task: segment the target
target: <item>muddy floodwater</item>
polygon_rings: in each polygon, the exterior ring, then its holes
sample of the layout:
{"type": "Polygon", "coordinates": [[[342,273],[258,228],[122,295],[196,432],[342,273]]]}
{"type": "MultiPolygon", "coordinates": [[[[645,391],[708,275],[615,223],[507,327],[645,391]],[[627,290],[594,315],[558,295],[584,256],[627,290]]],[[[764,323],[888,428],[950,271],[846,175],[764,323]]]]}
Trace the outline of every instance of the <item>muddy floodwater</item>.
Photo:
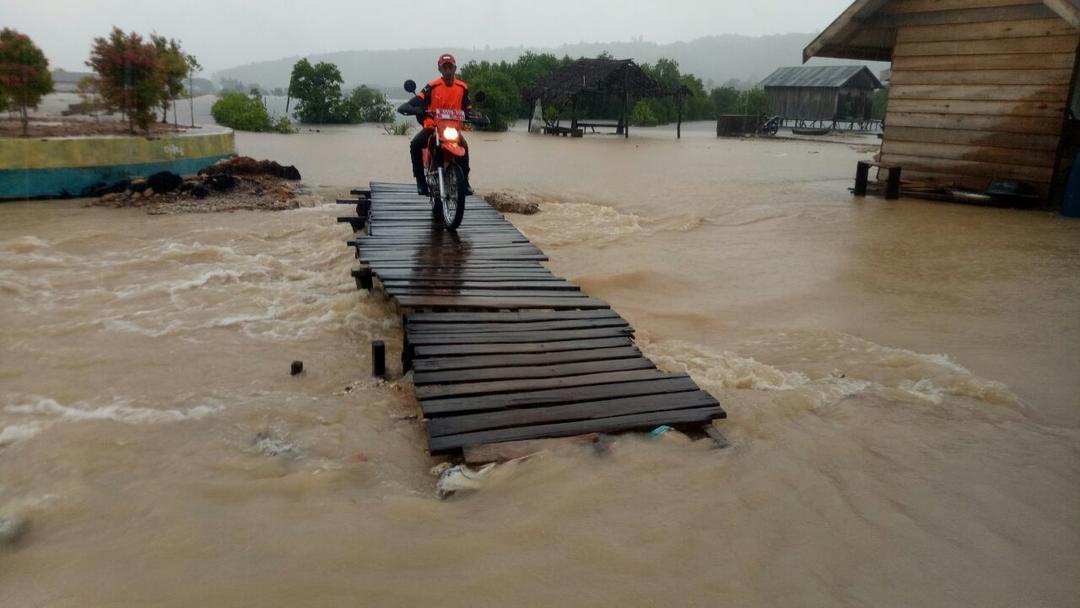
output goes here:
{"type": "MultiPolygon", "coordinates": [[[[0,607],[31,606],[1076,606],[1080,588],[1080,222],[1053,215],[910,200],[853,199],[847,191],[866,146],[780,140],[717,140],[706,125],[690,125],[679,142],[668,129],[634,130],[629,140],[599,135],[574,140],[509,133],[470,135],[476,189],[513,191],[541,201],[541,213],[511,218],[551,259],[549,267],[606,301],[636,326],[640,348],[667,370],[687,371],[730,412],[721,427],[734,446],[720,451],[624,435],[605,458],[584,450],[553,454],[501,469],[481,492],[439,502],[434,486],[410,383],[395,366],[389,383],[370,379],[369,341],[386,340],[397,363],[400,317],[383,297],[354,289],[342,207],[329,204],[290,211],[150,216],[138,209],[85,208],[82,201],[0,203],[0,516],[27,522],[21,539],[0,547],[0,607]],[[304,361],[305,374],[289,376],[292,360],[304,361]]],[[[239,134],[239,152],[298,166],[308,187],[331,199],[371,180],[408,181],[407,140],[371,127],[342,127],[290,136],[239,134]]]]}

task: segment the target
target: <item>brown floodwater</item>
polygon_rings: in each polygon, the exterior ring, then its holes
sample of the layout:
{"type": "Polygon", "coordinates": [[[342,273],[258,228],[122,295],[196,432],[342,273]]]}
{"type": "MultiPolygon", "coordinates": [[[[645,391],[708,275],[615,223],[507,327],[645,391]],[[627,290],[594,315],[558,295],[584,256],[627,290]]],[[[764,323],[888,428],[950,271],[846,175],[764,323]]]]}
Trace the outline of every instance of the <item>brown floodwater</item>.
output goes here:
{"type": "MultiPolygon", "coordinates": [[[[16,545],[0,545],[0,606],[372,606],[436,604],[447,606],[1075,606],[1080,590],[1080,222],[1049,214],[908,200],[853,199],[846,190],[864,146],[797,141],[717,140],[706,125],[689,125],[679,142],[668,129],[636,129],[629,140],[597,135],[575,140],[514,133],[470,135],[476,188],[511,190],[541,200],[542,213],[511,219],[551,257],[550,265],[634,322],[642,350],[668,370],[685,370],[724,404],[731,417],[720,425],[734,446],[721,451],[623,436],[608,456],[564,451],[501,468],[481,492],[438,502],[416,410],[409,379],[371,380],[369,341],[400,345],[399,317],[382,296],[357,291],[348,272],[353,262],[335,204],[288,211],[159,216],[61,201],[0,204],[0,515],[25,517],[29,527],[16,545]],[[292,360],[304,360],[305,374],[289,376],[292,360]]],[[[299,166],[309,186],[331,198],[369,180],[408,181],[407,141],[370,127],[340,127],[291,136],[239,134],[239,152],[299,166]]]]}

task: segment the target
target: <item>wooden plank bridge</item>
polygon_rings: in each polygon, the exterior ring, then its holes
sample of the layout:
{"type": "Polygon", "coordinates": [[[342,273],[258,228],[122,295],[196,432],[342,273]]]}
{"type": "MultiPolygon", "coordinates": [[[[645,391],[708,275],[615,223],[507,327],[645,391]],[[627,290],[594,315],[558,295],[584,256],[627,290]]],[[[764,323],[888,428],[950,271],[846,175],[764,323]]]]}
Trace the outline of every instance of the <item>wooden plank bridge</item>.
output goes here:
{"type": "Polygon", "coordinates": [[[353,226],[354,235],[348,242],[363,266],[352,271],[358,288],[373,289],[376,280],[403,313],[402,367],[412,371],[418,400],[427,423],[429,451],[437,453],[502,442],[652,428],[656,426],[702,424],[727,416],[719,403],[684,374],[663,373],[634,346],[632,327],[602,300],[593,298],[542,265],[547,256],[479,196],[467,197],[464,223],[454,233],[434,223],[428,198],[417,196],[413,185],[372,183],[369,189],[351,191],[357,198],[337,202],[356,206],[357,215],[338,219],[353,226]]]}

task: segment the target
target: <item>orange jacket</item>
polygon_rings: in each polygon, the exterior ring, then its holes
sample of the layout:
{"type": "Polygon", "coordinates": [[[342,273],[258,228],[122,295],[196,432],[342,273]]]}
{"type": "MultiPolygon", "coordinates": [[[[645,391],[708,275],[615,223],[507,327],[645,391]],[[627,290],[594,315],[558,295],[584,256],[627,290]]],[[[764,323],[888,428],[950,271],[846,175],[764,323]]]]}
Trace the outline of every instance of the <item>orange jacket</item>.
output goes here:
{"type": "MultiPolygon", "coordinates": [[[[456,78],[452,85],[447,86],[441,77],[428,83],[417,95],[421,100],[425,110],[432,111],[439,109],[459,109],[466,112],[471,112],[472,106],[468,93],[468,87],[466,83],[456,78]]],[[[436,122],[430,117],[424,117],[424,128],[433,128],[436,122]]]]}

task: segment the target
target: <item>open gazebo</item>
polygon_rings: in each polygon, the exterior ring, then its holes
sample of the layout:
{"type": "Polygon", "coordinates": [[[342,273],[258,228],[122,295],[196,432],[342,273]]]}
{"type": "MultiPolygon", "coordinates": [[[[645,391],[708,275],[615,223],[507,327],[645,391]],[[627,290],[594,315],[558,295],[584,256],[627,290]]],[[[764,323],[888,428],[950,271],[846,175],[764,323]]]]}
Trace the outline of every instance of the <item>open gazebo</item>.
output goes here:
{"type": "Polygon", "coordinates": [[[613,127],[627,138],[629,131],[627,120],[632,99],[661,96],[665,94],[658,83],[631,60],[597,59],[582,58],[539,79],[524,90],[524,99],[530,104],[540,101],[541,105],[556,107],[560,113],[569,106],[571,113],[571,125],[569,129],[556,125],[547,127],[554,132],[564,130],[571,135],[580,135],[583,128],[613,127]],[[588,95],[597,95],[613,97],[621,100],[621,114],[617,124],[579,121],[577,114],[579,99],[588,95]]]}

